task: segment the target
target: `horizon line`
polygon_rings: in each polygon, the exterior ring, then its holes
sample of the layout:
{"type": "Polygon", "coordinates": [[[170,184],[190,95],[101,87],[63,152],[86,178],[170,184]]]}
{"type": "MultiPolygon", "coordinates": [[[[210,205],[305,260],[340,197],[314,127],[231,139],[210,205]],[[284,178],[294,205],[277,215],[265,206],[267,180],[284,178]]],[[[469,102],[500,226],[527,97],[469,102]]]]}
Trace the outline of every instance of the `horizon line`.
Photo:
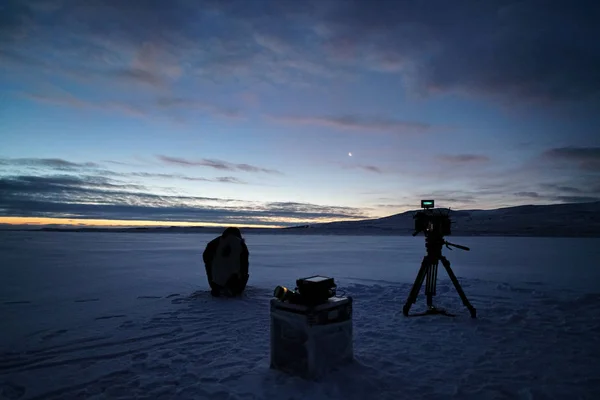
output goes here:
{"type": "Polygon", "coordinates": [[[259,228],[273,229],[287,227],[283,225],[239,223],[241,224],[227,223],[197,222],[183,221],[165,221],[143,220],[98,219],[54,217],[0,217],[0,225],[9,225],[20,226],[25,225],[34,227],[38,226],[42,227],[50,225],[58,225],[62,226],[88,228],[92,227],[105,228],[150,227],[170,227],[174,226],[181,227],[213,227],[217,228],[222,227],[259,228]]]}
{"type": "MultiPolygon", "coordinates": [[[[229,227],[252,228],[274,229],[335,222],[365,221],[384,218],[421,210],[416,208],[380,217],[355,219],[351,218],[347,219],[336,219],[328,221],[299,221],[293,224],[228,223],[207,222],[197,221],[181,221],[175,220],[171,221],[157,220],[131,219],[90,218],[44,217],[6,216],[0,216],[0,225],[19,226],[47,226],[80,227],[84,228],[88,227],[109,228],[146,227],[229,227]]],[[[458,209],[453,209],[450,207],[435,207],[435,209],[446,209],[450,211],[489,211],[532,206],[545,206],[578,205],[600,203],[599,200],[580,203],[569,203],[523,204],[515,206],[503,206],[494,208],[458,209]]]]}

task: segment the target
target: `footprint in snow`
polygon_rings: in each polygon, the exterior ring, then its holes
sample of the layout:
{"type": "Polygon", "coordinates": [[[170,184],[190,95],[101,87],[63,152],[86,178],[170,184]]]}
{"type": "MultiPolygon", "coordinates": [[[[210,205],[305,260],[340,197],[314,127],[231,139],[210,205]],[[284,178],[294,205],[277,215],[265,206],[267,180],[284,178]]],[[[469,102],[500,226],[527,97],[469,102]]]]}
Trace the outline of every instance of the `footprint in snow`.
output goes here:
{"type": "Polygon", "coordinates": [[[25,387],[16,384],[11,382],[7,382],[2,384],[0,393],[2,396],[2,398],[10,399],[10,400],[23,398],[22,397],[25,395],[26,391],[25,387]]]}
{"type": "Polygon", "coordinates": [[[119,314],[121,315],[111,315],[103,316],[95,318],[95,320],[104,320],[108,319],[121,318],[126,317],[126,315],[119,314]]]}
{"type": "Polygon", "coordinates": [[[91,298],[89,299],[82,299],[76,300],[73,302],[80,303],[93,302],[101,300],[98,298],[91,298]]]}
{"type": "Polygon", "coordinates": [[[8,301],[3,303],[5,305],[14,305],[25,304],[29,304],[32,302],[28,301],[8,301]]]}
{"type": "Polygon", "coordinates": [[[57,330],[50,333],[46,335],[42,336],[42,340],[45,341],[50,340],[67,332],[66,328],[61,330],[57,330]]]}

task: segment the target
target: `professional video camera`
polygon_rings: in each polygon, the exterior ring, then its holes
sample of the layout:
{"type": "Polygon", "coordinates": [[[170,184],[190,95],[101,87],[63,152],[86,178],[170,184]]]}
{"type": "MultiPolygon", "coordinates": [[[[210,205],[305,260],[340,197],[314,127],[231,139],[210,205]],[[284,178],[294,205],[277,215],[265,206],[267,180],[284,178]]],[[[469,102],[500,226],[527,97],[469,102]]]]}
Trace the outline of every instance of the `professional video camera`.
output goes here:
{"type": "Polygon", "coordinates": [[[449,210],[445,213],[441,210],[434,210],[434,200],[421,200],[421,207],[425,211],[419,211],[413,216],[414,220],[414,227],[415,231],[412,236],[415,236],[423,231],[426,236],[433,235],[442,237],[444,236],[451,235],[451,225],[452,223],[449,214],[449,210]]]}
{"type": "Polygon", "coordinates": [[[310,306],[315,306],[327,302],[329,298],[336,296],[336,285],[333,278],[318,275],[305,278],[297,279],[295,290],[291,290],[283,286],[277,286],[274,291],[274,296],[280,300],[288,303],[310,306]]]}
{"type": "Polygon", "coordinates": [[[439,262],[441,262],[449,276],[464,304],[469,310],[472,317],[476,318],[476,309],[471,305],[450,266],[450,261],[441,253],[444,245],[448,248],[452,246],[467,251],[471,250],[467,247],[451,243],[445,240],[444,236],[451,235],[451,221],[449,211],[434,210],[434,200],[421,200],[421,209],[414,216],[415,231],[413,237],[422,232],[425,236],[426,254],[423,259],[418,273],[403,310],[404,315],[408,316],[412,304],[414,304],[424,281],[426,281],[425,291],[428,309],[425,313],[415,315],[441,314],[453,316],[444,310],[438,309],[433,305],[433,298],[436,294],[436,282],[439,262]]]}

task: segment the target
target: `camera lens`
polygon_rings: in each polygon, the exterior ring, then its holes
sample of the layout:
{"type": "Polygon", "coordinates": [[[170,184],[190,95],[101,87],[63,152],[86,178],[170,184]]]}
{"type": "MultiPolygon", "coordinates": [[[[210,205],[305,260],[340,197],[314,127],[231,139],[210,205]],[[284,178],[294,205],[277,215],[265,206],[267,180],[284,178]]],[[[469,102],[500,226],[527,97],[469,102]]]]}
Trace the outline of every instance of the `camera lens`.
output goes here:
{"type": "Polygon", "coordinates": [[[289,290],[285,287],[281,286],[277,286],[274,290],[274,297],[278,298],[279,300],[284,301],[287,296],[289,290]]]}

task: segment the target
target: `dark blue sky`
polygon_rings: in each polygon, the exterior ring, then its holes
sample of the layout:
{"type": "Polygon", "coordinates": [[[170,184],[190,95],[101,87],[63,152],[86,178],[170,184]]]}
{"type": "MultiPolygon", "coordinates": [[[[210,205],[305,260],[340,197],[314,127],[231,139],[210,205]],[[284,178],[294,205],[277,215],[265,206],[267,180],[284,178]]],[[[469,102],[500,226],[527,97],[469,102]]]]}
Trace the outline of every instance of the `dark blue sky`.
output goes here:
{"type": "Polygon", "coordinates": [[[136,0],[4,0],[0,6],[0,216],[92,218],[274,224],[388,215],[418,207],[420,197],[434,197],[438,205],[464,209],[600,200],[600,28],[600,6],[590,1],[511,1],[257,0],[136,0]]]}

